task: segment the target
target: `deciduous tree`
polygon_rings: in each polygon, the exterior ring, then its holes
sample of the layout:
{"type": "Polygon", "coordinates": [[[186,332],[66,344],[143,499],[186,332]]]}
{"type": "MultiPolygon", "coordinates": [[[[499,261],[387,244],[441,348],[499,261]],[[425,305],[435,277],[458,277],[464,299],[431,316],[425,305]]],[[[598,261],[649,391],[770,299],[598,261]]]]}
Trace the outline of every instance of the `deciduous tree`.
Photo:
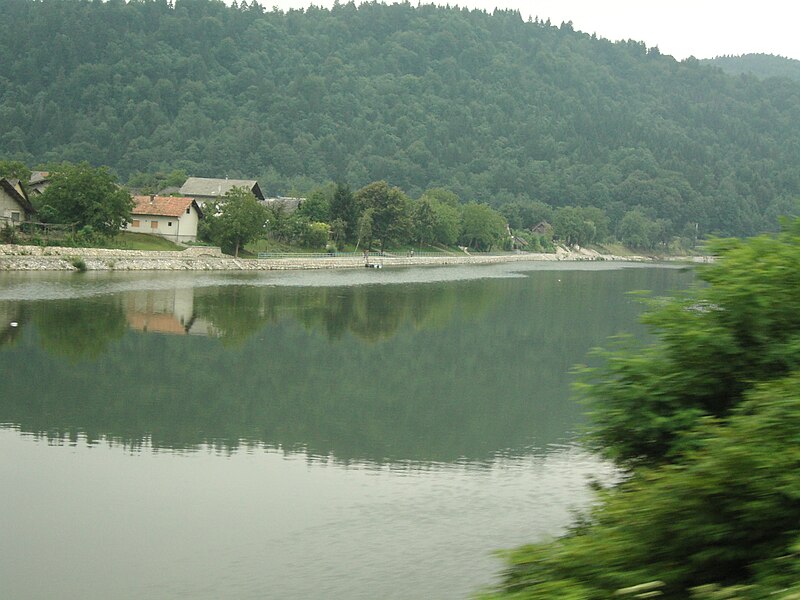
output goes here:
{"type": "Polygon", "coordinates": [[[263,235],[268,215],[266,208],[260,204],[250,190],[235,187],[226,193],[222,202],[220,202],[217,209],[219,213],[208,216],[212,223],[211,228],[212,239],[224,249],[233,252],[234,256],[238,257],[241,247],[263,235]]]}
{"type": "Polygon", "coordinates": [[[80,229],[90,228],[94,232],[107,236],[115,236],[122,226],[129,220],[134,203],[129,193],[118,186],[115,177],[105,168],[93,168],[88,163],[72,164],[65,163],[50,171],[50,184],[36,201],[37,209],[41,218],[48,222],[67,224],[74,224],[80,229]]]}

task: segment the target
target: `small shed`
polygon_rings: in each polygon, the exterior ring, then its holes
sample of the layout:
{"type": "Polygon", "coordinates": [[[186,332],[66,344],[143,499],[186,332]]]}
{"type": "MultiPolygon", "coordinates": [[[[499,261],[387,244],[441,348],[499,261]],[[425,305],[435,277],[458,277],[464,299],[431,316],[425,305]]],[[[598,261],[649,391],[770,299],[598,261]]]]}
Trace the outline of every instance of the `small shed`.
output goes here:
{"type": "Polygon", "coordinates": [[[542,221],[530,229],[531,232],[538,235],[551,236],[553,232],[553,226],[546,221],[542,221]]]}

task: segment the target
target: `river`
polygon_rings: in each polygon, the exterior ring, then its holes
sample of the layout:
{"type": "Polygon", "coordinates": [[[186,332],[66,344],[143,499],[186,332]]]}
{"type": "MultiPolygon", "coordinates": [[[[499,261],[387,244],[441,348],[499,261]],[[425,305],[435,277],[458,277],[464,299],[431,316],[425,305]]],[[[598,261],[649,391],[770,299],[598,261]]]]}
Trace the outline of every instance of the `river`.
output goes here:
{"type": "Polygon", "coordinates": [[[491,583],[503,567],[494,551],[557,535],[590,499],[586,482],[613,478],[612,467],[581,449],[575,437],[584,422],[583,409],[570,398],[571,366],[589,360],[587,352],[622,331],[645,335],[637,320],[643,306],[627,292],[646,289],[661,293],[690,286],[694,275],[678,268],[598,263],[518,263],[493,266],[239,274],[221,273],[0,273],[0,577],[3,598],[209,598],[367,599],[465,598],[491,583]]]}

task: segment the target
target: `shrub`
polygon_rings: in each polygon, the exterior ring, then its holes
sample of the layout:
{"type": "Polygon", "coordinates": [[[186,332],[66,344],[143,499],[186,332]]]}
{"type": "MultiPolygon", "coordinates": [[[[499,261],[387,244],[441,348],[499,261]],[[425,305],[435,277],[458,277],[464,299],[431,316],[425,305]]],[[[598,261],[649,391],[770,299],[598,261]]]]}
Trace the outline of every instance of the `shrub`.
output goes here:
{"type": "Polygon", "coordinates": [[[70,262],[71,265],[80,272],[84,272],[87,270],[87,266],[83,258],[79,257],[71,257],[70,262]]]}
{"type": "Polygon", "coordinates": [[[10,225],[10,223],[6,222],[3,227],[0,231],[0,242],[4,243],[13,244],[18,243],[18,236],[15,228],[10,225]]]}

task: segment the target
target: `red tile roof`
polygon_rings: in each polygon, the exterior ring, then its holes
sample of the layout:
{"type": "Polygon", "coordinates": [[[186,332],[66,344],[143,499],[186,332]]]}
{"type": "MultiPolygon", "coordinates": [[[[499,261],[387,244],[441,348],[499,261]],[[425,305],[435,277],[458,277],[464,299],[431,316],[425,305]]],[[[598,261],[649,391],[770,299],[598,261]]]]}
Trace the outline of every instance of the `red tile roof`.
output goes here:
{"type": "Polygon", "coordinates": [[[194,202],[193,198],[186,197],[144,196],[134,196],[135,205],[132,211],[133,215],[144,215],[181,217],[187,210],[194,202]]]}

